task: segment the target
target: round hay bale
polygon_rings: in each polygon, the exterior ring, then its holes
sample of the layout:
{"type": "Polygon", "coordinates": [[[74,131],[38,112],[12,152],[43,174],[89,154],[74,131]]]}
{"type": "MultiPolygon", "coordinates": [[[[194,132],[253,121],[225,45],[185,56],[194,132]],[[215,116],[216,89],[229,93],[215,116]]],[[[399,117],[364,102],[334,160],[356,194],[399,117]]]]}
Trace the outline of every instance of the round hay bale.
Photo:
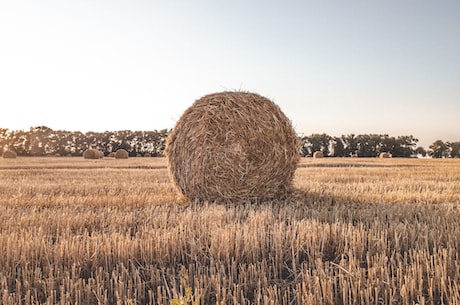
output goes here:
{"type": "Polygon", "coordinates": [[[315,151],[313,154],[313,158],[324,158],[324,156],[323,152],[319,151],[315,151]]]}
{"type": "Polygon", "coordinates": [[[2,157],[5,159],[13,159],[17,158],[17,153],[14,151],[8,150],[3,152],[2,157]]]}
{"type": "Polygon", "coordinates": [[[124,149],[118,149],[115,154],[115,158],[120,159],[128,159],[129,155],[128,151],[127,151],[124,149]]]}
{"type": "Polygon", "coordinates": [[[115,152],[110,152],[108,156],[108,157],[113,158],[115,158],[116,154],[115,152]]]}
{"type": "Polygon", "coordinates": [[[390,158],[390,154],[387,152],[383,152],[379,154],[379,158],[390,158]]]}
{"type": "Polygon", "coordinates": [[[283,196],[290,187],[300,157],[299,150],[300,142],[289,120],[277,105],[266,98],[254,93],[244,92],[222,92],[207,95],[199,99],[185,111],[168,137],[165,150],[171,175],[175,184],[183,195],[191,200],[206,201],[229,201],[236,202],[272,199],[283,196]]]}
{"type": "Polygon", "coordinates": [[[98,159],[100,158],[100,154],[98,150],[94,149],[88,149],[84,151],[83,154],[84,159],[98,159]]]}

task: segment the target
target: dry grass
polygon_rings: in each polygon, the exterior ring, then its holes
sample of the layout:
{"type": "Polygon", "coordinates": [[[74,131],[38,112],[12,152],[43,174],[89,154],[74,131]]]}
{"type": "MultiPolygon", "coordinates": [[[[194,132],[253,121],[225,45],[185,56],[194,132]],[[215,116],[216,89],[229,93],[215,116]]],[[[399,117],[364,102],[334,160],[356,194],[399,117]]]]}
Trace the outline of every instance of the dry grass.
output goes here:
{"type": "Polygon", "coordinates": [[[19,158],[0,161],[0,304],[15,304],[170,304],[171,300],[185,300],[188,291],[194,297],[201,295],[200,304],[460,304],[460,160],[347,159],[303,159],[295,175],[296,191],[287,200],[244,205],[218,204],[186,204],[176,191],[168,176],[165,158],[131,158],[122,162],[114,159],[86,160],[79,158],[19,158]]]}

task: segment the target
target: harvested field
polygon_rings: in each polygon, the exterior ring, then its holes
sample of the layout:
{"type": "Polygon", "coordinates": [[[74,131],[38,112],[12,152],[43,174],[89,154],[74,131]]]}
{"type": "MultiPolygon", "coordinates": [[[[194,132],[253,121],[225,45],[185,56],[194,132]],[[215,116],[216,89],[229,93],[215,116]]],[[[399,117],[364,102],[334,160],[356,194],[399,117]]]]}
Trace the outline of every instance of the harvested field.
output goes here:
{"type": "Polygon", "coordinates": [[[86,160],[82,158],[20,158],[0,160],[0,304],[16,304],[460,304],[460,160],[332,158],[302,159],[294,177],[295,192],[286,199],[239,205],[215,203],[194,204],[185,202],[170,180],[165,158],[143,158],[86,160]]]}

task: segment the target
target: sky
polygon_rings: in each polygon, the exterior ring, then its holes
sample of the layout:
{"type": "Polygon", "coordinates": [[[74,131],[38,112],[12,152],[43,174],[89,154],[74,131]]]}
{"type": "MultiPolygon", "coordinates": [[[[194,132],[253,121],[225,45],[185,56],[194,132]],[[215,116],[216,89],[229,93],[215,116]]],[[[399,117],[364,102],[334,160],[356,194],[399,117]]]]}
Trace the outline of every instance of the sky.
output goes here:
{"type": "Polygon", "coordinates": [[[0,0],[0,128],[16,130],[44,125],[55,130],[83,131],[156,130],[173,128],[180,116],[194,101],[207,94],[230,90],[256,92],[274,101],[290,119],[298,134],[326,133],[332,136],[347,134],[365,134],[414,135],[425,148],[438,139],[445,141],[460,141],[460,0],[329,0],[319,1],[231,0],[159,1],[155,0],[105,1],[100,0],[14,1],[0,0]]]}

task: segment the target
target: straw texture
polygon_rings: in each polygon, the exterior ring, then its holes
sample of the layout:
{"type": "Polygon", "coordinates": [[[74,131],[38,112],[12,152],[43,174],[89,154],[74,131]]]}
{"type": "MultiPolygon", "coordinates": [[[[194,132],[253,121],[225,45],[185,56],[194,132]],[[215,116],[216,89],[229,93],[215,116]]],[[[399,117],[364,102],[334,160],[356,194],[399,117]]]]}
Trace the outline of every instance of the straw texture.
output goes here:
{"type": "Polygon", "coordinates": [[[206,201],[229,201],[234,202],[273,199],[283,196],[291,186],[292,180],[299,158],[299,140],[290,122],[277,105],[266,98],[254,93],[244,92],[221,92],[202,97],[186,110],[168,137],[165,152],[168,159],[170,171],[174,182],[182,194],[191,200],[206,201]]]}

